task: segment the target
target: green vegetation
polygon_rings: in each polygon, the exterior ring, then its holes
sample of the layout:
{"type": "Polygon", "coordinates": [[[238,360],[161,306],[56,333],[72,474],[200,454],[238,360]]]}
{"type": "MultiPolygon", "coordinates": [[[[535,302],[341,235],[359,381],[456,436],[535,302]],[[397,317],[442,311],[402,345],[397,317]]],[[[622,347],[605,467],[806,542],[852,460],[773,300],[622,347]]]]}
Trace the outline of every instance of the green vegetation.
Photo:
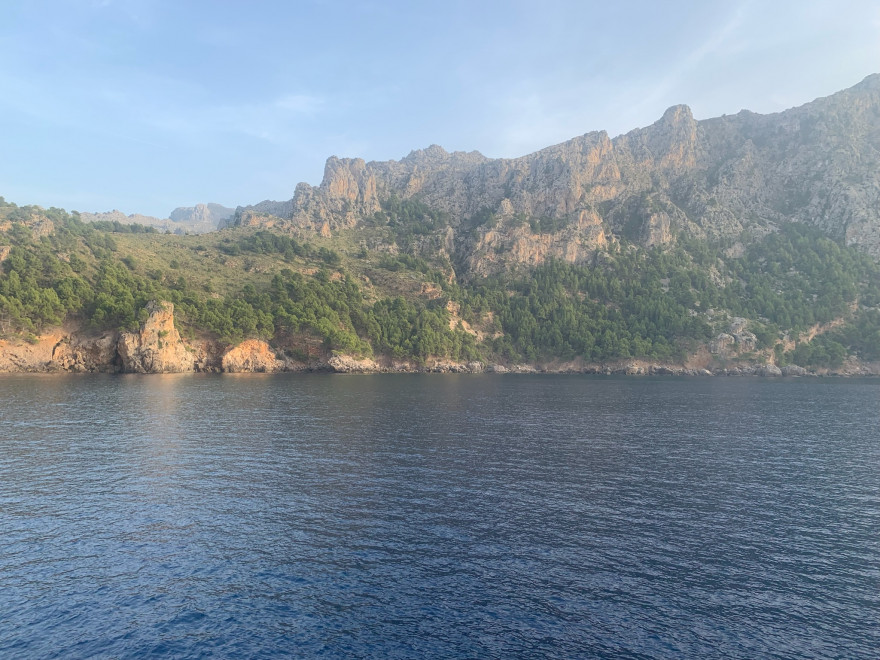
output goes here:
{"type": "Polygon", "coordinates": [[[373,214],[368,222],[374,226],[386,226],[390,228],[397,243],[407,248],[411,246],[415,236],[425,236],[440,228],[448,226],[450,221],[448,214],[433,209],[423,202],[417,199],[401,199],[393,194],[388,200],[382,203],[382,210],[373,214]]]}
{"type": "MultiPolygon", "coordinates": [[[[217,255],[238,255],[246,253],[280,258],[285,263],[297,261],[298,266],[318,265],[310,275],[283,267],[260,286],[247,282],[229,289],[225,297],[217,297],[192,288],[183,274],[176,277],[141,265],[140,259],[129,254],[121,255],[119,247],[107,231],[79,221],[76,216],[57,217],[55,232],[37,240],[23,223],[12,223],[5,236],[13,244],[4,262],[0,279],[0,332],[7,335],[31,334],[69,319],[79,321],[94,329],[132,329],[143,319],[143,309],[149,300],[164,299],[176,304],[177,317],[185,329],[210,333],[224,340],[237,341],[247,337],[274,338],[302,333],[319,338],[326,349],[370,356],[375,350],[397,356],[424,359],[433,354],[463,359],[479,357],[472,338],[459,330],[450,330],[448,313],[443,305],[394,297],[370,305],[351,274],[332,273],[326,268],[339,266],[343,257],[336,251],[324,246],[313,248],[292,238],[263,231],[254,234],[225,236],[217,242],[217,255]]],[[[405,268],[414,265],[426,268],[425,261],[403,254],[400,264],[405,268]]],[[[199,245],[194,251],[204,255],[210,249],[199,245]]],[[[169,261],[177,264],[175,270],[182,268],[182,258],[169,261]]]]}
{"type": "Polygon", "coordinates": [[[687,349],[710,337],[710,329],[703,320],[690,314],[678,296],[663,294],[662,276],[676,267],[664,254],[649,256],[633,252],[620,254],[606,267],[588,267],[552,262],[539,267],[529,276],[514,281],[509,292],[497,281],[488,282],[467,294],[463,311],[492,311],[504,334],[492,343],[493,351],[511,360],[549,358],[571,359],[579,356],[589,360],[634,357],[661,359],[681,358],[687,349]]]}
{"type": "Polygon", "coordinates": [[[155,227],[147,226],[137,223],[121,223],[118,221],[95,221],[91,223],[93,228],[102,231],[118,233],[160,233],[155,227]]]}
{"type": "MultiPolygon", "coordinates": [[[[472,281],[451,281],[448,260],[419,257],[409,243],[447,225],[449,220],[418,201],[392,198],[361,232],[360,239],[390,231],[401,253],[372,252],[344,235],[325,240],[316,234],[307,241],[278,231],[238,229],[191,237],[159,234],[138,226],[85,222],[60,210],[18,206],[0,202],[0,321],[1,335],[28,337],[69,320],[94,330],[131,329],[143,320],[147,301],[159,299],[173,301],[183,333],[205,333],[230,342],[257,336],[294,351],[310,339],[327,350],[365,356],[381,354],[423,361],[431,357],[520,361],[582,358],[588,361],[629,358],[677,361],[727,328],[732,317],[745,317],[765,359],[816,367],[838,367],[849,354],[880,361],[880,269],[875,261],[806,227],[791,224],[751,245],[742,257],[728,257],[725,247],[679,237],[674,247],[641,249],[623,242],[580,266],[552,260],[529,272],[472,281]],[[819,328],[817,337],[786,352],[783,342],[819,328]],[[467,326],[478,328],[486,338],[479,343],[467,326]],[[462,322],[456,322],[448,309],[457,309],[462,322]]],[[[471,218],[465,229],[493,224],[496,216],[486,210],[471,218]]],[[[543,218],[530,220],[534,232],[557,231],[562,225],[543,218]]]]}
{"type": "Polygon", "coordinates": [[[718,303],[740,316],[751,318],[764,318],[779,328],[802,331],[815,324],[826,323],[848,314],[850,304],[861,298],[863,303],[877,304],[879,288],[877,265],[866,255],[843,248],[814,229],[792,224],[752,246],[742,260],[727,260],[729,273],[733,280],[723,291],[718,303]]]}

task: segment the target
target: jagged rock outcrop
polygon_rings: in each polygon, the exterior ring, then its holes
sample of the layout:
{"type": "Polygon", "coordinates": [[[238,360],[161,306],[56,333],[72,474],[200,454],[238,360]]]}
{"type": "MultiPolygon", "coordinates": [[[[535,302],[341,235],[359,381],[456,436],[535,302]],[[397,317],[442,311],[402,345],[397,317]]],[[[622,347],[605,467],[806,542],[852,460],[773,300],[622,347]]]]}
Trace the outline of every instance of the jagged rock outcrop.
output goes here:
{"type": "Polygon", "coordinates": [[[746,329],[749,323],[747,319],[740,317],[734,317],[730,322],[727,332],[722,332],[706,346],[712,355],[719,355],[723,357],[737,353],[746,353],[756,350],[758,343],[757,336],[746,329]]]}
{"type": "Polygon", "coordinates": [[[286,219],[290,218],[293,208],[293,199],[281,202],[265,200],[257,204],[245,206],[238,206],[232,215],[217,226],[221,229],[230,226],[249,226],[272,227],[278,224],[287,224],[286,219]]]}
{"type": "MultiPolygon", "coordinates": [[[[51,219],[42,214],[42,207],[35,207],[39,212],[32,214],[29,218],[22,220],[23,219],[16,220],[32,231],[31,232],[34,238],[38,238],[49,235],[54,231],[55,226],[51,219]]],[[[12,226],[13,222],[4,218],[0,218],[0,232],[7,232],[12,226]]],[[[10,249],[10,246],[2,246],[0,249],[0,262],[7,257],[10,249]]]]}
{"type": "Polygon", "coordinates": [[[118,335],[112,331],[95,336],[89,335],[81,335],[77,333],[63,335],[53,347],[51,359],[47,365],[49,371],[92,372],[108,372],[115,371],[117,367],[117,351],[118,335]]]}
{"type": "Polygon", "coordinates": [[[122,333],[119,337],[117,348],[122,371],[132,373],[175,373],[194,371],[194,357],[181,340],[180,336],[174,324],[173,304],[168,302],[152,302],[146,308],[149,315],[139,331],[122,333]]]}
{"type": "MultiPolygon", "coordinates": [[[[746,112],[697,122],[686,105],[673,106],[654,124],[611,139],[605,132],[589,133],[517,159],[490,159],[476,152],[447,152],[437,145],[413,152],[400,161],[366,162],[361,159],[328,158],[321,185],[299,184],[288,208],[274,202],[269,216],[285,219],[292,227],[328,234],[366,221],[392,197],[417,200],[446,215],[448,226],[436,230],[436,240],[421,242],[425,250],[447,250],[454,262],[479,275],[509,265],[538,263],[550,256],[579,262],[617,236],[649,247],[669,243],[680,232],[700,237],[737,237],[745,232],[760,235],[787,221],[816,225],[831,235],[880,256],[880,75],[872,75],[852,88],[781,113],[762,115],[746,112]],[[540,231],[522,231],[532,219],[557,219],[549,237],[540,231]],[[493,211],[495,226],[473,226],[472,220],[493,211]]],[[[245,223],[260,224],[260,216],[239,214],[245,223]]]]}
{"type": "Polygon", "coordinates": [[[758,375],[766,377],[779,377],[783,376],[783,372],[780,368],[772,364],[768,364],[763,366],[758,369],[758,375]]]}

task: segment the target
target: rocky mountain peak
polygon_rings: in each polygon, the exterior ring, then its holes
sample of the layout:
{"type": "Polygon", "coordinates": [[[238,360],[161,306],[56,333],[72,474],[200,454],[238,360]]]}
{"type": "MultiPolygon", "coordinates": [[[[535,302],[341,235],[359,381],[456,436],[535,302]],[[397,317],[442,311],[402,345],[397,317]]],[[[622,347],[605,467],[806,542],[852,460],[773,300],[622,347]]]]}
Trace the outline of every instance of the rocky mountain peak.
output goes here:
{"type": "Polygon", "coordinates": [[[417,149],[410,152],[402,161],[424,164],[446,160],[450,154],[443,147],[433,144],[428,147],[423,149],[417,149]]]}
{"type": "Polygon", "coordinates": [[[852,88],[853,90],[864,91],[880,91],[880,73],[875,73],[867,76],[852,88]]]}
{"type": "Polygon", "coordinates": [[[458,166],[475,165],[490,160],[477,151],[465,152],[459,151],[449,152],[439,145],[433,144],[427,148],[412,151],[400,162],[408,165],[422,167],[439,167],[451,165],[458,166]]]}
{"type": "Polygon", "coordinates": [[[688,105],[680,104],[669,107],[656,124],[677,125],[685,124],[689,126],[695,122],[691,109],[688,105]]]}
{"type": "MultiPolygon", "coordinates": [[[[366,162],[362,159],[329,158],[320,187],[299,184],[285,221],[302,230],[327,233],[356,226],[377,214],[390,199],[412,200],[443,215],[442,249],[476,272],[486,272],[522,257],[532,263],[546,255],[580,261],[610,240],[622,238],[647,246],[668,243],[682,233],[699,238],[760,236],[788,221],[816,225],[831,235],[880,255],[880,76],[871,75],[852,88],[783,112],[763,116],[748,111],[698,122],[687,105],[670,106],[656,122],[612,139],[603,131],[590,133],[515,159],[490,159],[477,152],[449,152],[437,145],[414,151],[399,161],[366,162]],[[485,227],[482,219],[495,216],[485,227]]],[[[421,241],[424,251],[441,249],[426,239],[421,241]]]]}

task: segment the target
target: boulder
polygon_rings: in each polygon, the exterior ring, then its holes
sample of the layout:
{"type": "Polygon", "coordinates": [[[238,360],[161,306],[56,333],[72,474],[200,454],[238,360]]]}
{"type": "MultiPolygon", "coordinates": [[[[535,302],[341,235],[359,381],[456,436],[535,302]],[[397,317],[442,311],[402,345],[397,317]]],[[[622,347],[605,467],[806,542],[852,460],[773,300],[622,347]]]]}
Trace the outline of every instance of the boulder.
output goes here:
{"type": "Polygon", "coordinates": [[[328,366],[334,371],[338,373],[370,373],[379,371],[379,368],[375,361],[368,359],[359,360],[350,356],[340,355],[332,356],[328,361],[328,366]]]}
{"type": "Polygon", "coordinates": [[[781,369],[775,365],[771,364],[763,366],[759,368],[757,372],[760,376],[769,377],[779,377],[783,375],[783,373],[781,369]]]}

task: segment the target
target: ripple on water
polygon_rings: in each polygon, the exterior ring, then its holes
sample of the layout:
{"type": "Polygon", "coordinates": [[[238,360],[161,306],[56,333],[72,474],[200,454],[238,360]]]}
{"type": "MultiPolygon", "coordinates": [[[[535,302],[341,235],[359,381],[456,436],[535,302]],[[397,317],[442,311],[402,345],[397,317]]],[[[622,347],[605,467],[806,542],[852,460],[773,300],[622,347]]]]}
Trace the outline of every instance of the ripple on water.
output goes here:
{"type": "Polygon", "coordinates": [[[858,382],[443,376],[124,377],[48,378],[0,377],[0,655],[12,657],[272,656],[389,657],[873,657],[880,643],[880,383],[858,382]]]}

